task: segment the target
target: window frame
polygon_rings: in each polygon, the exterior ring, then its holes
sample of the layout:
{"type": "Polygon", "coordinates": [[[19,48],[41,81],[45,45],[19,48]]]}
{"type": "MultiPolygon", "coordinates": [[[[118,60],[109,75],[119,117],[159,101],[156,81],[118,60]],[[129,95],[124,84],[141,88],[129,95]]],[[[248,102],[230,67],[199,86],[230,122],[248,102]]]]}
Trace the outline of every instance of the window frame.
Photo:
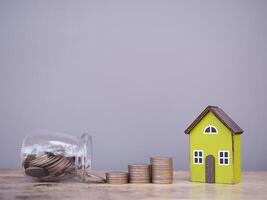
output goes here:
{"type": "Polygon", "coordinates": [[[218,153],[218,164],[222,166],[229,166],[230,162],[230,151],[226,150],[219,150],[218,153]],[[223,163],[220,163],[220,159],[223,159],[223,163]],[[228,157],[225,157],[225,153],[229,154],[228,155],[228,157]],[[220,153],[223,153],[223,155],[221,158],[220,153]],[[228,162],[226,165],[225,160],[228,160],[228,162]]]}
{"type": "Polygon", "coordinates": [[[204,163],[204,150],[193,150],[193,164],[199,165],[203,165],[204,163]],[[200,164],[199,160],[201,157],[202,161],[200,164]],[[199,156],[199,154],[200,151],[202,154],[202,156],[199,156]],[[197,156],[195,156],[195,152],[197,152],[198,154],[197,156]],[[198,162],[195,162],[195,158],[196,158],[198,162]]]}
{"type": "Polygon", "coordinates": [[[213,135],[218,134],[218,129],[213,125],[209,125],[205,127],[203,133],[207,135],[213,135]],[[211,132],[206,132],[205,133],[206,129],[210,128],[210,131],[211,132]],[[217,132],[212,132],[211,130],[212,130],[213,127],[216,131],[217,132]]]}

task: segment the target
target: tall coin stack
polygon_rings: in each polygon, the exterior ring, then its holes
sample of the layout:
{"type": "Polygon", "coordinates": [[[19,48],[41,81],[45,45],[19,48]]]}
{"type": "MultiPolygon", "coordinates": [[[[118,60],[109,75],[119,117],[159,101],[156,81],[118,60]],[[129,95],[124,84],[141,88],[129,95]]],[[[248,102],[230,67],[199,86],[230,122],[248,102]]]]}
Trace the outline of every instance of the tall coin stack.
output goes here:
{"type": "Polygon", "coordinates": [[[133,165],[128,165],[129,178],[129,182],[132,183],[150,183],[150,165],[148,164],[137,164],[133,165]]]}
{"type": "Polygon", "coordinates": [[[128,183],[128,173],[126,172],[107,172],[106,175],[106,182],[110,184],[124,184],[128,183]]]}
{"type": "Polygon", "coordinates": [[[150,158],[151,166],[151,171],[152,179],[152,183],[163,184],[171,184],[173,181],[173,165],[172,158],[168,157],[152,157],[150,158]]]}

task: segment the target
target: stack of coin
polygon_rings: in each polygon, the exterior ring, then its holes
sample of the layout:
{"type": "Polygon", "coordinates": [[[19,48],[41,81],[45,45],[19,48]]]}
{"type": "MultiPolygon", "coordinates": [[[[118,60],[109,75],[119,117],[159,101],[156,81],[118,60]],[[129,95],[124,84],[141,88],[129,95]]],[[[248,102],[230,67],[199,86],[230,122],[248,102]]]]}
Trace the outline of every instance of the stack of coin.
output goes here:
{"type": "Polygon", "coordinates": [[[40,155],[36,155],[30,154],[24,159],[23,166],[25,170],[25,174],[39,179],[41,181],[55,181],[61,179],[63,179],[67,177],[74,176],[75,166],[75,158],[73,157],[67,157],[59,155],[56,155],[52,153],[45,152],[45,153],[40,155]]]}
{"type": "Polygon", "coordinates": [[[124,184],[128,183],[128,173],[126,172],[107,172],[106,175],[106,182],[110,184],[124,184]]]}
{"type": "Polygon", "coordinates": [[[172,158],[168,157],[153,157],[151,158],[150,159],[151,165],[151,169],[152,183],[165,184],[171,184],[173,181],[173,169],[172,158]]]}
{"type": "Polygon", "coordinates": [[[132,183],[150,183],[150,165],[146,164],[131,164],[133,165],[128,165],[129,178],[129,182],[132,183]]]}

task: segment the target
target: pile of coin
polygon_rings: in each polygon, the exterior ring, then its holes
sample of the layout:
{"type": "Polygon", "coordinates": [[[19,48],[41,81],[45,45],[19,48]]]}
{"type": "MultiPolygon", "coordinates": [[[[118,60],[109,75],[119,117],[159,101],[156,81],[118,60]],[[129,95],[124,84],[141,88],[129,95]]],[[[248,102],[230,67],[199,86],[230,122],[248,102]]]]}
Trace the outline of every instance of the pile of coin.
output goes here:
{"type": "Polygon", "coordinates": [[[23,166],[25,170],[25,174],[39,179],[41,181],[54,181],[75,176],[75,157],[67,157],[60,155],[56,155],[52,153],[48,152],[45,152],[44,154],[38,155],[31,154],[27,155],[23,162],[23,166]]]}
{"type": "Polygon", "coordinates": [[[152,157],[151,159],[150,157],[151,167],[151,171],[152,183],[165,184],[171,184],[173,181],[173,169],[172,158],[168,157],[152,157]]]}
{"type": "Polygon", "coordinates": [[[110,184],[124,184],[128,183],[128,173],[126,172],[107,172],[106,175],[106,182],[110,184]]]}
{"type": "Polygon", "coordinates": [[[149,183],[151,182],[150,173],[150,165],[148,164],[131,164],[133,165],[128,165],[129,178],[129,182],[132,183],[149,183]]]}
{"type": "MultiPolygon", "coordinates": [[[[150,164],[134,164],[128,165],[128,172],[106,172],[106,180],[99,176],[95,175],[88,171],[84,170],[84,168],[75,163],[75,156],[70,156],[60,155],[49,152],[45,152],[41,154],[30,154],[26,156],[22,163],[26,175],[28,175],[38,179],[40,181],[58,181],[77,176],[81,178],[83,182],[102,183],[106,182],[110,184],[125,184],[129,182],[132,183],[150,183],[169,184],[173,182],[173,169],[172,158],[168,157],[154,157],[150,158],[150,164]]],[[[78,163],[81,158],[77,158],[78,163]]]]}

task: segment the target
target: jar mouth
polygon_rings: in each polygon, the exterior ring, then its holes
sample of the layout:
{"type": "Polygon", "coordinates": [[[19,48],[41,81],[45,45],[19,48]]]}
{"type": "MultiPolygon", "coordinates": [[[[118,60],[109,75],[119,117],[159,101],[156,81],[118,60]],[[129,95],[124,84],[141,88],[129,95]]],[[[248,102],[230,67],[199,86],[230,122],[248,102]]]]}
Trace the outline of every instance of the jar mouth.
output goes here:
{"type": "Polygon", "coordinates": [[[90,135],[88,134],[82,134],[82,135],[80,138],[78,153],[78,154],[76,157],[76,162],[79,170],[84,174],[91,171],[92,157],[92,139],[90,135]]]}

